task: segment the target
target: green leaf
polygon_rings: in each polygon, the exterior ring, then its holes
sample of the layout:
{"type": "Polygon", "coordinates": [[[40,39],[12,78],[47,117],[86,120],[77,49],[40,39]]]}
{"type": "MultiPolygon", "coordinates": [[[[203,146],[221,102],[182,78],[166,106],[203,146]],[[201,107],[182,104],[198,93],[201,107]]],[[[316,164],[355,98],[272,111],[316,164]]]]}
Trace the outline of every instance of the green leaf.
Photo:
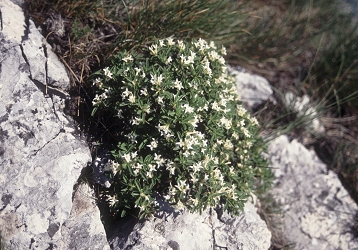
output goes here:
{"type": "Polygon", "coordinates": [[[146,144],[147,144],[148,140],[149,139],[144,139],[141,143],[138,148],[139,150],[143,149],[146,144]]]}

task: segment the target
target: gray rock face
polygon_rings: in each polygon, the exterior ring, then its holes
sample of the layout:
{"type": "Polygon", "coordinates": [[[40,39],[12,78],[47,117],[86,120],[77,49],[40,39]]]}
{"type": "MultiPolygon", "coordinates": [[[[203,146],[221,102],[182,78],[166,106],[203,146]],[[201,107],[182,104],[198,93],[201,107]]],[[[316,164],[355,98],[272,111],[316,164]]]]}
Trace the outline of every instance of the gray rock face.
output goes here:
{"type": "Polygon", "coordinates": [[[354,219],[358,210],[357,206],[342,185],[336,174],[331,171],[328,171],[326,165],[321,162],[313,151],[308,150],[301,144],[295,140],[290,142],[286,136],[281,136],[270,143],[269,152],[273,170],[277,179],[273,192],[274,197],[279,200],[282,205],[283,210],[282,221],[282,233],[286,237],[288,242],[295,244],[295,249],[358,249],[358,242],[355,238],[351,229],[355,222],[354,219]]]}
{"type": "Polygon", "coordinates": [[[215,249],[236,249],[240,250],[261,249],[267,249],[270,247],[271,233],[269,232],[265,223],[256,212],[256,207],[250,202],[246,202],[244,211],[240,216],[232,217],[225,212],[219,217],[216,211],[212,209],[208,209],[201,214],[192,214],[185,210],[179,213],[164,211],[161,212],[158,217],[154,217],[142,223],[139,223],[134,226],[133,231],[126,235],[122,232],[131,223],[120,221],[117,227],[118,231],[110,241],[113,249],[132,249],[149,250],[162,249],[170,250],[215,249]]]}
{"type": "Polygon", "coordinates": [[[43,45],[43,38],[30,20],[30,26],[26,27],[22,10],[10,0],[0,0],[0,8],[2,15],[2,29],[0,33],[0,184],[0,230],[6,246],[12,249],[83,249],[82,245],[87,249],[109,249],[99,217],[99,209],[89,206],[85,213],[78,208],[86,204],[80,201],[80,195],[75,196],[75,202],[72,201],[73,188],[80,175],[81,171],[91,159],[88,147],[77,136],[73,125],[69,119],[63,115],[62,111],[67,94],[63,90],[69,87],[69,80],[64,68],[59,67],[60,62],[54,57],[49,58],[50,48],[47,44],[43,45]],[[57,68],[56,74],[48,73],[49,69],[57,68]],[[96,217],[96,224],[87,224],[96,217]],[[81,242],[75,232],[80,231],[81,242]],[[93,236],[96,240],[96,244],[90,241],[93,236]],[[71,247],[74,241],[77,244],[75,248],[71,247]],[[64,240],[64,234],[69,236],[64,240]],[[53,64],[54,59],[58,61],[53,64]]]}
{"type": "Polygon", "coordinates": [[[70,216],[62,227],[61,229],[62,239],[64,243],[65,249],[74,249],[103,250],[110,249],[103,226],[100,220],[100,213],[95,200],[94,191],[88,186],[84,184],[81,184],[76,190],[73,201],[73,205],[70,216]]]}
{"type": "Polygon", "coordinates": [[[270,84],[264,77],[257,75],[248,73],[243,70],[228,67],[230,73],[235,75],[237,89],[240,96],[240,99],[246,107],[246,108],[253,109],[257,108],[260,105],[269,100],[276,104],[276,100],[273,97],[273,91],[270,84]]]}
{"type": "Polygon", "coordinates": [[[69,87],[69,82],[67,75],[66,69],[63,64],[59,61],[57,57],[51,49],[51,46],[46,42],[44,37],[40,33],[37,29],[32,20],[29,20],[29,24],[27,37],[23,38],[22,47],[23,51],[27,61],[30,67],[31,76],[33,80],[41,83],[45,83],[47,86],[47,92],[51,91],[48,88],[51,87],[59,88],[66,91],[69,87]]]}

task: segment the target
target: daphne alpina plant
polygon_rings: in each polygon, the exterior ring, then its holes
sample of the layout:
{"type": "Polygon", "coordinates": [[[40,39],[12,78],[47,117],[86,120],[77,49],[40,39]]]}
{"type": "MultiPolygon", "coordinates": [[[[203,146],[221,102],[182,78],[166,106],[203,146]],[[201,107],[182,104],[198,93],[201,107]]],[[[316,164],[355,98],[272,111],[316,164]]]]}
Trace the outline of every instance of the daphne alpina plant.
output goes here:
{"type": "Polygon", "coordinates": [[[140,218],[152,214],[158,207],[156,196],[161,195],[167,201],[178,208],[186,208],[193,212],[200,212],[209,207],[214,207],[221,204],[224,209],[236,214],[241,210],[254,187],[255,180],[260,180],[267,168],[267,163],[262,156],[264,149],[262,141],[258,137],[258,122],[242,106],[239,100],[232,76],[229,76],[223,55],[227,54],[224,47],[219,48],[212,42],[208,43],[201,39],[187,43],[169,38],[162,40],[158,40],[148,47],[134,53],[122,52],[114,57],[112,64],[94,74],[93,83],[98,90],[93,102],[93,115],[99,116],[105,114],[109,118],[114,120],[116,131],[112,137],[117,142],[111,153],[114,158],[107,163],[105,171],[112,178],[114,191],[108,198],[111,207],[123,216],[132,207],[140,208],[140,218]]]}

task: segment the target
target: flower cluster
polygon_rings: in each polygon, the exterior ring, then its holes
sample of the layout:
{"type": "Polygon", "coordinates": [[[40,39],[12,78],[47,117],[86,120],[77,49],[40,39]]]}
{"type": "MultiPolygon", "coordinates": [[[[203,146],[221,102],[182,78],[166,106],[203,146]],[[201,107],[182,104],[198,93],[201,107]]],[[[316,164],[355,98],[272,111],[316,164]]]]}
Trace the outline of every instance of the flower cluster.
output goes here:
{"type": "Polygon", "coordinates": [[[224,47],[218,49],[216,45],[201,39],[187,43],[169,38],[154,42],[151,46],[137,54],[124,52],[115,56],[110,66],[96,73],[93,77],[93,83],[97,89],[97,94],[93,101],[93,115],[108,117],[116,129],[113,138],[117,145],[112,151],[113,159],[105,166],[110,173],[116,191],[109,199],[112,207],[123,213],[131,207],[139,208],[141,216],[145,216],[155,211],[156,205],[154,193],[158,193],[178,208],[185,207],[192,211],[200,212],[207,207],[214,207],[220,204],[233,213],[238,213],[254,187],[254,182],[266,168],[266,162],[262,157],[263,145],[257,135],[258,129],[257,121],[243,108],[239,100],[233,78],[228,73],[224,58],[226,51],[224,47]]]}

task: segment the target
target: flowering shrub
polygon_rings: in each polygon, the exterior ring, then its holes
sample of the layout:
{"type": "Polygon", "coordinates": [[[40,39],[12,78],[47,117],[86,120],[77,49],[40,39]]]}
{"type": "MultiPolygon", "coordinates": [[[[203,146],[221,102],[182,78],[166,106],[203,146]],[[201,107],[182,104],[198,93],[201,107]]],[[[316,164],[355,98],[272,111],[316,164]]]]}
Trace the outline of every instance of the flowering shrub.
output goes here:
{"type": "Polygon", "coordinates": [[[242,209],[246,200],[252,191],[255,179],[260,179],[267,166],[266,162],[262,157],[262,144],[257,135],[258,123],[241,105],[237,96],[233,78],[228,74],[223,56],[226,52],[224,47],[218,49],[214,43],[208,43],[201,39],[186,43],[168,38],[154,42],[151,46],[136,53],[123,52],[114,57],[112,64],[94,75],[93,82],[97,89],[97,94],[93,100],[93,114],[105,116],[113,120],[113,125],[116,129],[112,136],[117,144],[111,152],[114,158],[107,163],[105,170],[113,182],[114,192],[108,198],[113,209],[123,215],[133,207],[139,208],[141,218],[150,214],[157,209],[156,196],[161,195],[165,200],[178,207],[200,212],[207,207],[214,207],[222,203],[224,209],[236,214],[242,209]]]}

